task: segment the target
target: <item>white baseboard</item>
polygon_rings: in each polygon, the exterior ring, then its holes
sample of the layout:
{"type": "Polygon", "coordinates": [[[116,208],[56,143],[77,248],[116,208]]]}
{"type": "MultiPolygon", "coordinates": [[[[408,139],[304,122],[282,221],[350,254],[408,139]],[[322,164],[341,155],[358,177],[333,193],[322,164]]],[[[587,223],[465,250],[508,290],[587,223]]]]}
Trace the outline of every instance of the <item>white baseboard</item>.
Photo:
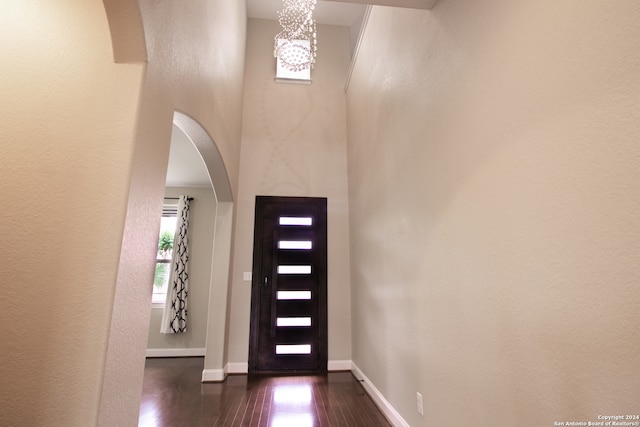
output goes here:
{"type": "Polygon", "coordinates": [[[327,364],[327,370],[330,371],[350,371],[352,368],[352,361],[350,360],[329,360],[327,364]]]}
{"type": "Polygon", "coordinates": [[[230,374],[247,374],[248,372],[248,363],[246,362],[230,362],[226,365],[225,370],[230,374]]]}
{"type": "Polygon", "coordinates": [[[226,379],[227,373],[225,369],[204,369],[202,373],[202,382],[222,382],[226,379]]]}
{"type": "Polygon", "coordinates": [[[184,357],[205,356],[205,348],[148,348],[146,351],[146,357],[152,358],[155,357],[184,357]]]}
{"type": "Polygon", "coordinates": [[[362,383],[365,390],[367,392],[394,427],[410,427],[409,425],[400,415],[366,376],[358,367],[355,363],[352,363],[352,373],[362,383]]]}

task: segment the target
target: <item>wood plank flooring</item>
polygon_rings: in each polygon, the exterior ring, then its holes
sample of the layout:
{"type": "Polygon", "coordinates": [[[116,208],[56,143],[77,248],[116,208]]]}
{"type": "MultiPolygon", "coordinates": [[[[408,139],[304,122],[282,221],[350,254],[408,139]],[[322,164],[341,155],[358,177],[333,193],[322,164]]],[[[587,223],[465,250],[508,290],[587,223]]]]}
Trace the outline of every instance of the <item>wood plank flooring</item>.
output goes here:
{"type": "Polygon", "coordinates": [[[150,358],[146,363],[139,421],[140,427],[196,427],[200,426],[223,427],[248,426],[265,427],[338,427],[343,426],[356,427],[391,426],[366,393],[360,383],[348,372],[335,372],[317,376],[260,376],[230,375],[224,383],[200,383],[203,366],[203,358],[199,357],[183,358],[150,358]]]}

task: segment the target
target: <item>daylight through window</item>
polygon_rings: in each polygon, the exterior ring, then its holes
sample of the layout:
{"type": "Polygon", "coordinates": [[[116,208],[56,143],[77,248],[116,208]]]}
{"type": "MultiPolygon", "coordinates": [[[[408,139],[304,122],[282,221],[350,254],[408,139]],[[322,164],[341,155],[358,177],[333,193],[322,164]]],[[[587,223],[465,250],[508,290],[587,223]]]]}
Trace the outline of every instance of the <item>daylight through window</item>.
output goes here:
{"type": "Polygon", "coordinates": [[[177,219],[177,204],[164,204],[163,209],[158,246],[157,256],[154,279],[152,303],[157,304],[164,304],[165,302],[171,266],[171,260],[173,249],[173,245],[177,219]]]}
{"type": "Polygon", "coordinates": [[[276,59],[276,79],[279,81],[292,81],[310,83],[311,79],[310,70],[310,66],[299,66],[308,59],[310,44],[309,40],[297,40],[289,41],[279,38],[276,59]]]}

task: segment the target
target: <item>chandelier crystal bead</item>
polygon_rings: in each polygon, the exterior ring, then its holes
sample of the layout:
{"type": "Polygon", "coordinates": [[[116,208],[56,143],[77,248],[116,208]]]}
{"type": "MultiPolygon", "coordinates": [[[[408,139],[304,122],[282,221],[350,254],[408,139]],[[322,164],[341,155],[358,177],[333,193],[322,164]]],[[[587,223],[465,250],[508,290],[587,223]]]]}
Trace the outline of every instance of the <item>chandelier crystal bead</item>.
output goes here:
{"type": "Polygon", "coordinates": [[[283,10],[278,12],[279,22],[282,29],[274,38],[274,56],[280,60],[283,66],[292,71],[298,71],[313,68],[317,52],[316,25],[313,13],[316,4],[316,0],[283,0],[284,6],[283,10]]]}

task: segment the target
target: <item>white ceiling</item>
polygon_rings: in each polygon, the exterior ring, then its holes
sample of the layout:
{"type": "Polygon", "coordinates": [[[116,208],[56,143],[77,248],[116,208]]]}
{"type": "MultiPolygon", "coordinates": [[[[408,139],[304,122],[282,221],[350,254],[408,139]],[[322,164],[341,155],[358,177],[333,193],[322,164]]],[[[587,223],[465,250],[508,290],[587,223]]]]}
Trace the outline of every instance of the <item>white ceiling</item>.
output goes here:
{"type": "MultiPolygon", "coordinates": [[[[340,25],[345,26],[351,26],[359,21],[363,15],[367,5],[378,5],[422,9],[431,9],[438,0],[345,0],[341,1],[327,0],[317,0],[316,6],[314,12],[314,17],[318,24],[340,25]]],[[[283,0],[247,0],[247,12],[249,17],[267,19],[277,20],[277,12],[283,8],[283,0]]]]}
{"type": "MultiPolygon", "coordinates": [[[[318,0],[314,12],[314,17],[318,24],[350,26],[358,22],[362,17],[366,8],[366,4],[358,4],[318,0]]],[[[255,18],[277,20],[278,18],[277,12],[283,9],[283,0],[247,0],[247,13],[249,18],[255,18]]]]}
{"type": "Polygon", "coordinates": [[[211,186],[209,176],[201,156],[193,144],[189,139],[177,126],[173,125],[172,135],[169,159],[166,181],[166,186],[171,187],[207,187],[211,186]]]}

